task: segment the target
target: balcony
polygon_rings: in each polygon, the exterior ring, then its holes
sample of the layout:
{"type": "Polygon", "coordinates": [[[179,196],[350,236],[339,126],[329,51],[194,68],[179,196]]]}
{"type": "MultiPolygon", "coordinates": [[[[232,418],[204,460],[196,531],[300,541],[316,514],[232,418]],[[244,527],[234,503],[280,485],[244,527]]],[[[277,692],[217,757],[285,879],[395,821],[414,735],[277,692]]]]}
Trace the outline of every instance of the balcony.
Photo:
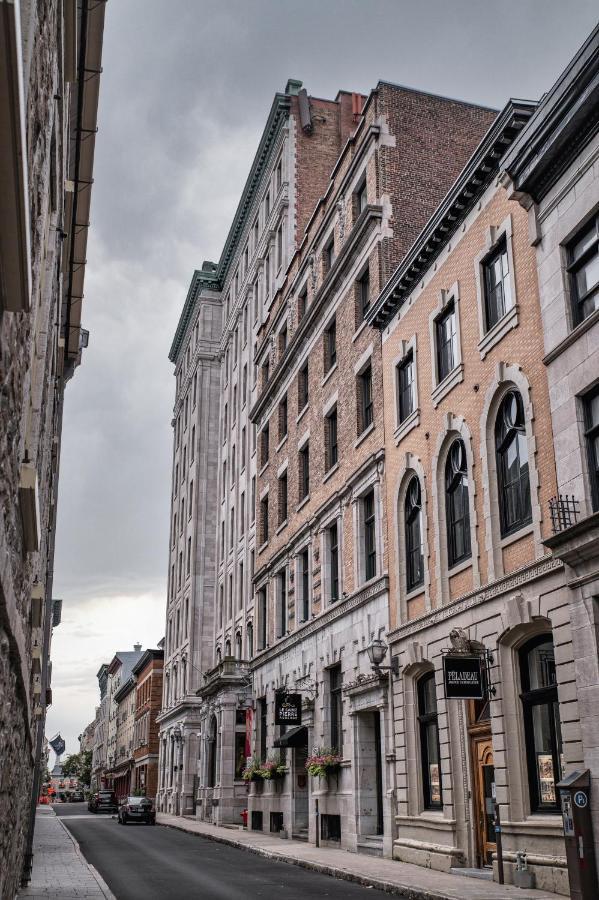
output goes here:
{"type": "Polygon", "coordinates": [[[249,664],[246,660],[239,660],[231,656],[227,656],[212,669],[204,673],[204,684],[197,692],[198,696],[205,697],[215,693],[224,686],[242,688],[251,687],[251,678],[249,664]]]}

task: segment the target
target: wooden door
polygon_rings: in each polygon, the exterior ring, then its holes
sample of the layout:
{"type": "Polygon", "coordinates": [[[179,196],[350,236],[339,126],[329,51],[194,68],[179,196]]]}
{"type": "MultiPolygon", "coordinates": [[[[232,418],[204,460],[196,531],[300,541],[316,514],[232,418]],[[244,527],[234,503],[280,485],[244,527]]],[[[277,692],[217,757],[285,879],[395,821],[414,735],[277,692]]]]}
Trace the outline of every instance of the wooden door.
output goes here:
{"type": "Polygon", "coordinates": [[[496,849],[494,822],[494,767],[492,742],[490,737],[476,737],[473,741],[473,758],[475,769],[475,801],[477,845],[479,866],[490,866],[492,862],[492,854],[496,849]]]}

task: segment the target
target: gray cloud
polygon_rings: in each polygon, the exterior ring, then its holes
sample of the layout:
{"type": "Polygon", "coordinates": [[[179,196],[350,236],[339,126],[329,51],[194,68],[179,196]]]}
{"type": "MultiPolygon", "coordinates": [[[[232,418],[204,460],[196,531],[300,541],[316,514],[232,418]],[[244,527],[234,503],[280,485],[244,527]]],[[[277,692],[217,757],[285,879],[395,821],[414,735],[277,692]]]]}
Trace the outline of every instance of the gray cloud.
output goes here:
{"type": "Polygon", "coordinates": [[[83,325],[91,330],[90,345],[66,395],[59,508],[55,594],[65,599],[65,611],[78,608],[94,638],[87,704],[79,697],[76,725],[66,684],[82,672],[76,637],[56,638],[54,707],[50,717],[57,730],[68,711],[70,733],[76,736],[92,714],[97,695],[94,674],[101,661],[139,638],[136,616],[122,617],[123,608],[137,609],[151,644],[161,636],[167,565],[173,378],[167,354],[193,269],[205,259],[218,259],[274,93],[283,89],[288,77],[301,78],[311,94],[332,97],[339,88],[368,92],[380,78],[501,108],[509,96],[536,98],[548,88],[596,22],[596,0],[583,0],[568,6],[556,0],[505,0],[500,6],[475,0],[303,0],[302,4],[285,0],[122,0],[107,7],[94,188],[83,325]],[[108,632],[102,624],[111,617],[115,621],[108,632]]]}

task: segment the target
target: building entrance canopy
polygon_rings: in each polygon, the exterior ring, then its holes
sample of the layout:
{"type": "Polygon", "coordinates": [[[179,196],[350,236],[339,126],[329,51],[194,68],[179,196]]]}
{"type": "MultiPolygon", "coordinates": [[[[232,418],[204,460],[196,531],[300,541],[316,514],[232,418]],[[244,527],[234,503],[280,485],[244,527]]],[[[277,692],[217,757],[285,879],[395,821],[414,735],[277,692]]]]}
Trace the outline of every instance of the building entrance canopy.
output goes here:
{"type": "Polygon", "coordinates": [[[306,747],[308,742],[308,731],[306,726],[299,726],[291,729],[274,741],[274,746],[279,748],[294,747],[306,747]]]}

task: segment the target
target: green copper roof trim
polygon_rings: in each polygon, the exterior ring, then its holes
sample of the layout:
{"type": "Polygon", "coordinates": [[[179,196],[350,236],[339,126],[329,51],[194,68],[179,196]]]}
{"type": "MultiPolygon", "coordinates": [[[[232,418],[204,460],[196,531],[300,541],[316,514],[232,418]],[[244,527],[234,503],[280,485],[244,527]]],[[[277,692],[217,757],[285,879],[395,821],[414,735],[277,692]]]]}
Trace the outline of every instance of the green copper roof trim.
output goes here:
{"type": "Polygon", "coordinates": [[[183,342],[194,304],[200,288],[203,283],[217,290],[222,289],[240,235],[245,225],[261,178],[268,163],[275,143],[282,126],[287,118],[291,103],[290,95],[276,93],[265,127],[228,234],[221,256],[215,271],[195,270],[169,353],[169,360],[175,363],[183,342]]]}

